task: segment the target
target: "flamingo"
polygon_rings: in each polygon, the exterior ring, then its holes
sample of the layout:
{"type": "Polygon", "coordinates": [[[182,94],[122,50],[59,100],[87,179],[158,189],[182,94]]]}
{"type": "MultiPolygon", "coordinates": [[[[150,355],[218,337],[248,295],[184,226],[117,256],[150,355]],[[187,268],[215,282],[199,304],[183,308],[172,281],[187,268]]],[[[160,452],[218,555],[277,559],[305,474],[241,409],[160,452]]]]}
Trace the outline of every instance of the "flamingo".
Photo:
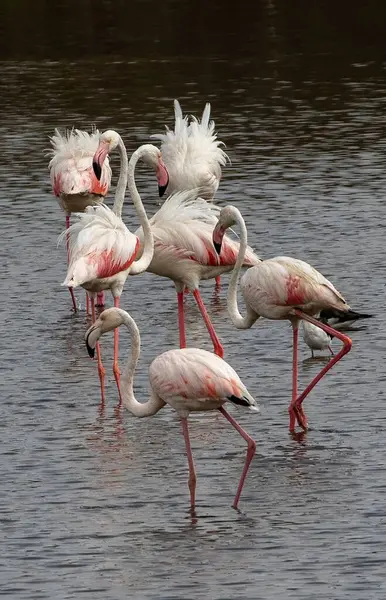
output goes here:
{"type": "Polygon", "coordinates": [[[218,141],[215,131],[215,123],[210,120],[211,105],[207,102],[200,122],[193,115],[190,124],[187,116],[183,117],[182,110],[178,100],[174,100],[175,123],[174,132],[166,128],[166,134],[155,134],[150,137],[162,141],[161,149],[168,175],[168,180],[164,179],[159,186],[159,194],[161,198],[166,190],[171,194],[184,190],[199,189],[201,197],[207,200],[212,200],[218,188],[221,177],[221,167],[225,165],[228,157],[220,147],[223,143],[218,141]]]}
{"type": "MultiPolygon", "coordinates": [[[[192,292],[207,328],[214,347],[214,352],[223,358],[224,351],[212,324],[199,291],[200,280],[210,279],[232,270],[238,256],[239,244],[228,236],[224,237],[222,250],[218,257],[213,245],[212,234],[219,208],[197,196],[197,190],[189,190],[171,195],[149,221],[154,238],[154,256],[147,270],[159,276],[170,278],[175,284],[177,295],[180,348],[186,348],[186,339],[184,315],[184,290],[188,289],[192,292]]],[[[243,266],[249,267],[259,263],[259,259],[252,249],[248,247],[243,258],[243,266]]],[[[143,231],[140,227],[134,234],[139,238],[141,249],[144,241],[143,231]]]]}
{"type": "MultiPolygon", "coordinates": [[[[184,190],[199,189],[200,196],[206,200],[213,200],[221,179],[221,167],[225,165],[228,158],[226,154],[220,147],[223,143],[217,139],[214,121],[210,121],[210,115],[211,107],[210,103],[206,103],[200,123],[196,117],[192,116],[190,123],[187,116],[183,117],[182,110],[178,100],[174,100],[175,124],[173,132],[166,127],[166,134],[155,134],[150,137],[162,141],[161,148],[168,174],[166,185],[159,185],[159,194],[161,198],[166,190],[171,194],[184,190]]],[[[220,275],[216,279],[216,286],[220,285],[220,275]]]]}
{"type": "MultiPolygon", "coordinates": [[[[102,203],[111,183],[111,170],[108,159],[104,164],[103,172],[98,180],[95,176],[92,166],[93,157],[99,143],[99,130],[90,133],[76,129],[68,130],[62,135],[57,128],[54,135],[50,139],[52,147],[50,151],[51,159],[49,163],[50,176],[54,194],[58,197],[59,204],[66,214],[66,229],[69,229],[71,213],[84,211],[88,206],[102,203]]],[[[72,287],[69,288],[72,300],[74,312],[78,311],[72,287]]],[[[70,258],[69,235],[66,239],[67,251],[67,263],[69,264],[70,258]]],[[[97,304],[104,305],[104,293],[98,295],[97,304]]]]}
{"type": "Polygon", "coordinates": [[[167,404],[175,409],[181,421],[189,467],[189,484],[191,508],[195,509],[196,475],[190,443],[187,417],[190,412],[218,409],[243,438],[247,443],[248,447],[244,466],[233,505],[237,509],[239,500],[247,473],[256,449],[256,443],[226,410],[223,405],[227,401],[255,412],[259,412],[258,405],[231,366],[219,357],[207,351],[197,348],[175,349],[164,352],[154,359],[149,368],[149,377],[151,388],[151,398],[143,404],[136,400],[133,389],[134,375],[140,354],[140,333],[134,320],[126,311],[116,308],[110,308],[103,311],[95,322],[86,332],[85,339],[89,355],[93,358],[95,345],[102,335],[124,324],[130,332],[132,351],[122,376],[123,403],[127,410],[137,417],[153,416],[167,404]]]}
{"type": "Polygon", "coordinates": [[[342,296],[326,278],[306,262],[293,258],[281,256],[263,261],[247,271],[241,279],[241,289],[246,305],[247,313],[244,317],[240,314],[237,303],[237,290],[240,268],[243,263],[247,242],[247,230],[241,214],[235,206],[227,206],[221,210],[218,222],[213,232],[213,240],[216,250],[220,253],[224,234],[227,228],[237,224],[241,230],[240,250],[230,282],[228,293],[228,309],[233,324],[240,329],[250,328],[260,316],[270,319],[288,319],[291,323],[293,331],[293,376],[292,399],[289,406],[290,423],[289,428],[291,432],[295,431],[296,420],[303,429],[307,431],[308,425],[302,406],[303,400],[318,382],[351,348],[352,342],[349,337],[314,318],[313,315],[324,309],[332,310],[339,314],[349,313],[351,309],[342,296]],[[298,328],[300,319],[310,322],[343,342],[343,346],[339,353],[334,356],[298,397],[297,378],[298,360],[297,356],[298,328]]]}
{"type": "MultiPolygon", "coordinates": [[[[104,205],[87,208],[85,213],[78,214],[78,222],[70,227],[71,244],[70,263],[67,275],[63,285],[74,287],[81,285],[91,297],[92,311],[92,318],[95,322],[95,293],[110,289],[114,299],[114,305],[118,308],[125,281],[130,270],[132,275],[138,274],[147,269],[153,255],[153,237],[144,207],[135,184],[134,174],[137,161],[152,152],[159,162],[160,168],[164,168],[161,153],[157,147],[147,144],[139,147],[133,154],[128,164],[126,150],[120,135],[114,131],[106,131],[101,135],[99,145],[94,157],[94,167],[100,176],[108,153],[118,148],[121,160],[121,171],[117,187],[113,210],[104,205]],[[143,229],[143,252],[141,257],[136,261],[139,247],[139,238],[129,231],[121,219],[121,215],[127,181],[131,196],[143,229]]],[[[120,372],[118,362],[118,329],[114,337],[114,356],[113,371],[120,397],[120,372]]],[[[105,370],[102,363],[100,348],[98,343],[97,351],[99,376],[101,386],[102,404],[105,400],[104,389],[105,370]]]]}

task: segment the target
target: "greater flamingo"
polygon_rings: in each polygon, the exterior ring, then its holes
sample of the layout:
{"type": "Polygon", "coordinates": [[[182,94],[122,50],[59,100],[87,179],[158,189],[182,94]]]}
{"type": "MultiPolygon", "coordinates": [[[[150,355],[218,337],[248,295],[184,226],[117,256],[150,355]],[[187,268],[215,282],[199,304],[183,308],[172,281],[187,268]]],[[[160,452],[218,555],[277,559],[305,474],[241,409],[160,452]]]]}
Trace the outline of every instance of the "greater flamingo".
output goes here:
{"type": "Polygon", "coordinates": [[[166,133],[150,136],[161,141],[161,150],[168,173],[168,180],[163,181],[159,188],[159,194],[161,198],[167,188],[169,195],[183,190],[199,189],[200,196],[207,200],[212,200],[218,188],[221,177],[221,167],[225,165],[228,157],[220,147],[222,143],[217,138],[214,121],[210,121],[210,114],[211,106],[207,102],[200,122],[193,115],[189,123],[188,116],[184,117],[178,100],[174,100],[175,124],[174,131],[167,128],[166,133]]]}
{"type": "MultiPolygon", "coordinates": [[[[114,305],[118,307],[123,288],[129,272],[133,275],[138,274],[146,270],[153,256],[153,238],[148,219],[135,184],[134,172],[137,161],[152,152],[163,167],[161,152],[154,146],[147,144],[140,147],[134,152],[128,164],[125,146],[119,134],[113,131],[107,131],[100,137],[100,144],[95,154],[94,164],[97,171],[102,168],[107,152],[111,153],[115,148],[119,149],[121,160],[121,172],[117,188],[113,211],[104,205],[86,208],[86,212],[78,215],[79,221],[70,227],[71,244],[70,263],[66,279],[63,284],[74,287],[79,285],[83,287],[91,297],[93,322],[95,320],[95,293],[110,289],[114,299],[114,305]],[[121,215],[127,181],[130,193],[143,229],[143,254],[138,260],[139,238],[127,229],[122,220],[121,215]]],[[[116,329],[114,343],[114,358],[113,371],[120,395],[120,372],[118,364],[118,331],[116,329]]],[[[97,348],[98,370],[101,385],[102,402],[104,402],[104,384],[105,370],[102,363],[99,343],[97,348]]]]}
{"type": "Polygon", "coordinates": [[[86,331],[85,338],[89,356],[94,357],[94,349],[99,338],[104,334],[124,324],[130,332],[132,350],[122,376],[122,391],[123,403],[127,410],[137,417],[153,416],[167,404],[174,408],[181,420],[189,467],[189,484],[191,508],[195,507],[196,476],[190,443],[187,417],[190,412],[218,409],[248,444],[246,459],[233,505],[237,507],[249,466],[255,453],[256,445],[254,441],[225,409],[223,405],[227,401],[255,412],[259,411],[258,405],[231,366],[216,355],[198,348],[176,349],[162,353],[150,364],[149,377],[151,388],[151,397],[147,402],[141,403],[136,400],[133,389],[135,371],[140,354],[140,333],[134,320],[126,311],[116,308],[110,308],[103,311],[93,325],[86,331]]]}
{"type": "MultiPolygon", "coordinates": [[[[231,271],[236,261],[239,249],[239,242],[233,240],[228,236],[224,236],[221,254],[217,255],[212,242],[212,234],[219,208],[197,196],[197,190],[188,190],[170,196],[155,215],[149,220],[154,238],[154,253],[153,258],[147,270],[159,276],[170,278],[175,283],[178,305],[178,318],[180,341],[180,348],[186,347],[186,340],[184,314],[184,290],[188,289],[192,292],[203,318],[214,346],[214,352],[223,358],[223,348],[213,327],[199,291],[200,280],[215,278],[223,273],[231,271]]],[[[243,266],[249,267],[259,263],[259,259],[249,246],[243,256],[243,266]]],[[[135,233],[140,240],[141,248],[143,243],[143,232],[140,227],[135,233]]]]}
{"type": "Polygon", "coordinates": [[[213,242],[219,253],[226,228],[238,224],[241,230],[240,250],[230,282],[228,293],[228,307],[230,316],[234,325],[241,329],[249,328],[260,316],[270,319],[289,319],[293,329],[293,376],[292,399],[289,406],[290,423],[289,430],[294,433],[296,420],[305,431],[308,427],[307,420],[302,407],[303,400],[327,371],[351,349],[351,338],[312,317],[323,309],[331,309],[342,314],[349,312],[350,308],[341,295],[327,279],[307,263],[293,258],[281,256],[263,261],[246,272],[241,279],[241,288],[247,312],[244,318],[240,313],[237,302],[237,290],[239,274],[247,245],[247,230],[243,219],[238,209],[232,206],[227,206],[221,210],[218,222],[213,232],[213,242]],[[297,359],[298,328],[301,318],[319,327],[343,342],[343,346],[338,354],[334,356],[298,397],[297,388],[298,357],[297,359]]]}
{"type": "MultiPolygon", "coordinates": [[[[103,171],[99,179],[95,176],[92,165],[93,158],[99,142],[99,131],[97,130],[90,134],[77,129],[66,131],[63,136],[57,128],[54,135],[50,139],[52,147],[50,151],[51,159],[49,165],[51,181],[54,193],[58,198],[59,203],[66,215],[66,228],[70,228],[70,217],[72,213],[84,211],[87,206],[99,204],[103,202],[104,197],[107,193],[111,183],[111,169],[109,165],[109,160],[105,161],[103,171]]],[[[73,290],[70,286],[69,290],[71,295],[74,311],[76,313],[77,307],[73,290]]],[[[66,239],[67,253],[67,265],[70,258],[69,239],[68,235],[66,239]]],[[[104,295],[102,291],[97,300],[98,305],[104,305],[104,295]]]]}

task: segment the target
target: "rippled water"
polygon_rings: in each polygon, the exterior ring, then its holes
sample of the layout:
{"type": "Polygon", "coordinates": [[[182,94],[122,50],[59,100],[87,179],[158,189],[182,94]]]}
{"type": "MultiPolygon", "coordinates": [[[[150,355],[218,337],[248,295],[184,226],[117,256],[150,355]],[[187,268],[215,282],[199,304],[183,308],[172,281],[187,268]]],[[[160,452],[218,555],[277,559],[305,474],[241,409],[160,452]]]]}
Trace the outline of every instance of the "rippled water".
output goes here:
{"type": "MultiPolygon", "coordinates": [[[[87,595],[95,600],[142,599],[280,600],[383,599],[385,595],[384,565],[386,558],[386,464],[383,439],[385,376],[383,362],[386,332],[383,317],[384,296],[385,82],[383,8],[371,2],[357,10],[345,2],[316,8],[304,0],[291,9],[261,0],[239,10],[222,2],[197,3],[197,12],[186,2],[113,3],[92,3],[36,2],[25,11],[25,2],[3,5],[0,41],[1,68],[0,159],[2,337],[0,367],[3,381],[0,458],[0,502],[1,512],[0,595],[17,599],[77,599],[87,595]],[[83,310],[71,315],[69,294],[59,286],[65,275],[64,251],[55,244],[65,220],[50,190],[45,153],[54,126],[114,128],[121,132],[130,152],[172,121],[172,101],[177,96],[186,111],[198,114],[210,99],[217,129],[230,157],[219,191],[219,201],[236,203],[246,218],[251,243],[263,257],[286,254],[306,259],[333,281],[355,309],[376,314],[362,331],[353,332],[353,350],[314,390],[305,403],[312,430],[296,442],[287,433],[291,372],[291,332],[288,324],[263,321],[247,332],[233,329],[226,314],[226,275],[218,295],[211,282],[203,283],[203,295],[226,350],[226,357],[261,403],[260,416],[231,410],[257,441],[257,451],[237,513],[231,507],[246,447],[219,413],[191,417],[191,435],[198,476],[198,516],[193,520],[188,511],[187,467],[179,421],[170,408],[145,421],[116,412],[117,394],[110,369],[106,411],[100,411],[96,364],[89,360],[82,340],[87,324],[83,291],[77,294],[83,310]]],[[[121,299],[141,327],[143,351],[136,380],[137,398],[147,399],[147,367],[158,352],[178,346],[175,293],[172,283],[147,274],[131,279],[121,299]]],[[[210,348],[207,333],[191,300],[187,298],[188,344],[210,348]]],[[[155,177],[143,167],[137,177],[149,214],[158,209],[155,177]]],[[[301,344],[301,382],[302,386],[320,369],[321,361],[310,361],[308,348],[301,344]]],[[[113,343],[106,337],[102,345],[106,367],[111,368],[113,343]]],[[[138,226],[130,202],[124,214],[127,225],[138,226]]],[[[126,333],[121,334],[121,355],[129,352],[126,333]]]]}

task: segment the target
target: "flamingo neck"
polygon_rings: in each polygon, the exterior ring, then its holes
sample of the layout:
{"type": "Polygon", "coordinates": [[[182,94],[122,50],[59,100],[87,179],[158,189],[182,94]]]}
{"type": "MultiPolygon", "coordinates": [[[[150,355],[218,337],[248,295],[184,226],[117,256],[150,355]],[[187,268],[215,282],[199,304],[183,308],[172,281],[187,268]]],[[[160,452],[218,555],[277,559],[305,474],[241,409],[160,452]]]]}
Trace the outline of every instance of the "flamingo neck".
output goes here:
{"type": "Polygon", "coordinates": [[[150,398],[147,402],[143,403],[138,402],[135,397],[133,387],[134,375],[140,354],[140,334],[137,326],[133,318],[127,314],[124,318],[123,322],[129,331],[131,336],[131,344],[132,350],[124,370],[121,378],[122,386],[121,385],[123,404],[127,410],[136,417],[144,417],[151,416],[157,413],[165,404],[153,391],[150,398]]]}
{"type": "Polygon", "coordinates": [[[245,329],[250,328],[257,318],[252,312],[248,311],[244,318],[239,311],[237,297],[237,293],[240,271],[243,265],[247,247],[247,229],[244,221],[241,215],[239,213],[235,215],[236,221],[239,226],[241,231],[240,236],[240,240],[239,251],[235,265],[230,278],[227,299],[228,311],[234,326],[240,329],[245,329]]]}
{"type": "Polygon", "coordinates": [[[128,166],[129,166],[127,154],[125,146],[122,139],[119,137],[118,149],[120,157],[120,172],[118,181],[116,189],[114,202],[112,210],[119,217],[121,217],[127,184],[128,178],[128,166]]]}
{"type": "Polygon", "coordinates": [[[142,146],[132,154],[128,167],[128,188],[140,222],[143,229],[144,237],[144,247],[142,255],[140,259],[134,262],[130,270],[131,275],[139,274],[147,269],[153,257],[154,249],[154,242],[149,221],[138,191],[135,182],[135,168],[138,161],[141,158],[146,154],[146,147],[142,146]]]}

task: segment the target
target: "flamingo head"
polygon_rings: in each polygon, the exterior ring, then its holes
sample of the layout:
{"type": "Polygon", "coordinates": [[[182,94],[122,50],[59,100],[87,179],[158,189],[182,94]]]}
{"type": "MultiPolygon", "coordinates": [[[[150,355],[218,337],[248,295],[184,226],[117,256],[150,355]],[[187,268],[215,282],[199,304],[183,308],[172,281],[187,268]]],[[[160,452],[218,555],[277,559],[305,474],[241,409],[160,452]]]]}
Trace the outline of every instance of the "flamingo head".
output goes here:
{"type": "Polygon", "coordinates": [[[143,146],[142,159],[147,165],[155,170],[158,183],[159,196],[162,197],[166,191],[169,181],[169,176],[168,171],[163,161],[161,151],[155,146],[151,144],[147,144],[143,146]]]}
{"type": "Polygon", "coordinates": [[[231,227],[237,223],[238,219],[239,211],[234,206],[228,205],[221,210],[218,220],[213,232],[213,244],[217,253],[220,254],[222,245],[223,238],[227,229],[231,227]]]}
{"type": "Polygon", "coordinates": [[[120,140],[120,135],[116,131],[112,130],[108,130],[100,135],[99,145],[93,157],[93,169],[96,177],[99,181],[101,177],[103,164],[108,154],[115,150],[118,145],[120,140]]]}
{"type": "Polygon", "coordinates": [[[113,307],[103,311],[99,317],[87,331],[85,335],[85,341],[88,353],[91,358],[94,358],[96,344],[102,335],[120,326],[123,322],[123,311],[117,308],[113,307]]]}

